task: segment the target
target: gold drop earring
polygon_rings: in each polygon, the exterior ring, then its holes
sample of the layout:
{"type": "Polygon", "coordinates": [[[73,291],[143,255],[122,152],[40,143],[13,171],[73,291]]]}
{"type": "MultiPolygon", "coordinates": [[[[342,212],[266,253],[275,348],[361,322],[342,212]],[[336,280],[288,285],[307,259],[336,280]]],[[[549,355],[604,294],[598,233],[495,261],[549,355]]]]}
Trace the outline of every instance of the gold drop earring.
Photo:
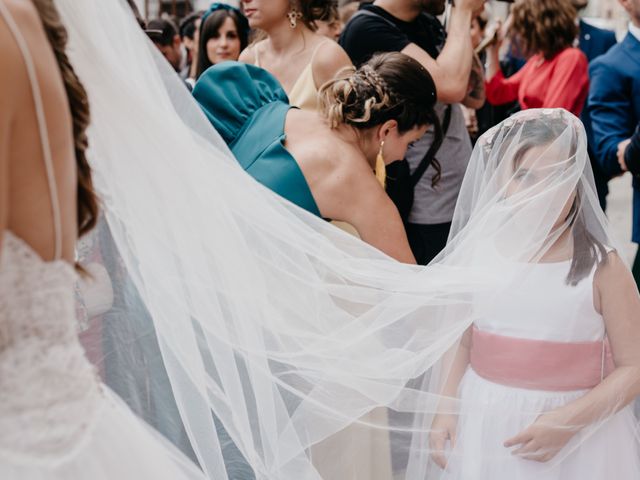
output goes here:
{"type": "Polygon", "coordinates": [[[297,23],[298,19],[302,18],[302,14],[295,9],[296,8],[292,8],[287,14],[291,28],[294,29],[297,27],[297,23]]]}
{"type": "Polygon", "coordinates": [[[384,189],[386,180],[386,170],[383,152],[384,142],[385,141],[381,141],[379,151],[376,158],[375,171],[375,175],[378,180],[384,189]]]}

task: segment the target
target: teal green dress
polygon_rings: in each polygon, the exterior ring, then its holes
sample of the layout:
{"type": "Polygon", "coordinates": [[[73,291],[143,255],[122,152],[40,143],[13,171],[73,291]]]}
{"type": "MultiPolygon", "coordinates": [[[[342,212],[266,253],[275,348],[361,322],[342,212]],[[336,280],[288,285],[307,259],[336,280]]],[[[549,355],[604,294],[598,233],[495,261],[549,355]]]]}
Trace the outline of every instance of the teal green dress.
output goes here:
{"type": "Polygon", "coordinates": [[[319,210],[304,176],[296,161],[284,147],[285,136],[284,129],[286,115],[291,107],[288,98],[278,81],[264,69],[251,65],[230,61],[212,66],[203,73],[195,84],[192,94],[209,120],[225,141],[244,170],[261,183],[273,191],[311,213],[320,216],[319,210]]]}

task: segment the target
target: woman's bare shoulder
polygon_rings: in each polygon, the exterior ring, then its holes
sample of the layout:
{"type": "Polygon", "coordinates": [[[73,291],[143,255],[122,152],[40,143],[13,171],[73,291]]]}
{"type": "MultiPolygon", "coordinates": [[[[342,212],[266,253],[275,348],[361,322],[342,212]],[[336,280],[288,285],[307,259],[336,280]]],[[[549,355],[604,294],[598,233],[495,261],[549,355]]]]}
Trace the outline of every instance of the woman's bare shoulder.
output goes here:
{"type": "Polygon", "coordinates": [[[251,64],[255,64],[257,60],[259,55],[263,50],[266,39],[262,39],[264,40],[259,40],[252,43],[243,50],[240,55],[239,60],[241,62],[251,64]]]}
{"type": "Polygon", "coordinates": [[[255,52],[255,44],[252,44],[245,48],[241,53],[239,57],[238,61],[249,64],[254,64],[256,59],[255,52]]]}
{"type": "MultiPolygon", "coordinates": [[[[24,57],[14,33],[7,20],[0,16],[0,86],[0,103],[4,106],[0,111],[0,115],[4,116],[11,115],[14,107],[19,104],[22,98],[20,91],[27,92],[29,87],[24,57]]],[[[27,38],[36,34],[41,27],[38,15],[31,3],[17,0],[5,0],[4,2],[21,35],[27,38]]]]}
{"type": "Polygon", "coordinates": [[[352,63],[349,57],[339,44],[335,41],[324,39],[319,45],[313,59],[313,74],[317,87],[321,87],[326,82],[333,79],[341,72],[353,67],[352,63]]]}

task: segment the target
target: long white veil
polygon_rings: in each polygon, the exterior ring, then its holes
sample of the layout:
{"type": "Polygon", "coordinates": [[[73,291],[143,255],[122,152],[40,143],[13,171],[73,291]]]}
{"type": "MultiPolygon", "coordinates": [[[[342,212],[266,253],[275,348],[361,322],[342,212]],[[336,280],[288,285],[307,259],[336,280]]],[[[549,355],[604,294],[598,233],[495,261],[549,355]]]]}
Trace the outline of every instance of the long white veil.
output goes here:
{"type": "Polygon", "coordinates": [[[476,147],[461,194],[448,247],[428,268],[404,265],[273,194],[249,177],[240,167],[179,80],[140,29],[122,1],[115,0],[55,0],[70,35],[69,56],[88,92],[92,118],[89,158],[105,218],[84,244],[83,262],[105,265],[114,302],[97,316],[89,312],[83,338],[105,381],[138,413],[196,461],[211,479],[424,478],[431,467],[429,439],[433,416],[445,407],[452,414],[482,416],[491,411],[493,405],[466,404],[443,394],[442,388],[461,337],[474,323],[478,298],[498,300],[514,275],[513,266],[541,261],[576,224],[589,233],[588,249],[577,253],[576,279],[595,266],[599,254],[592,245],[615,248],[597,202],[587,159],[585,134],[578,120],[565,111],[529,111],[487,133],[476,147]],[[524,173],[513,159],[532,129],[549,125],[551,138],[542,153],[527,164],[536,177],[512,191],[510,185],[524,173]],[[576,205],[558,225],[568,201],[576,205]]]}

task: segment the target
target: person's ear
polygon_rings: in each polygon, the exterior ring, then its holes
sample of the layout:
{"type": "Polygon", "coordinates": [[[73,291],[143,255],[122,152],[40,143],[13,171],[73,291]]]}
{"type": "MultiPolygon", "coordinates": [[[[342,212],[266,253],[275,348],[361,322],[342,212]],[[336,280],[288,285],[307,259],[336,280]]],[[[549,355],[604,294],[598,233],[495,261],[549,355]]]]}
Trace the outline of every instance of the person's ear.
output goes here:
{"type": "Polygon", "coordinates": [[[397,121],[394,119],[390,119],[392,120],[388,120],[381,125],[378,130],[378,140],[381,142],[385,141],[388,135],[393,131],[397,129],[398,125],[397,121]]]}

